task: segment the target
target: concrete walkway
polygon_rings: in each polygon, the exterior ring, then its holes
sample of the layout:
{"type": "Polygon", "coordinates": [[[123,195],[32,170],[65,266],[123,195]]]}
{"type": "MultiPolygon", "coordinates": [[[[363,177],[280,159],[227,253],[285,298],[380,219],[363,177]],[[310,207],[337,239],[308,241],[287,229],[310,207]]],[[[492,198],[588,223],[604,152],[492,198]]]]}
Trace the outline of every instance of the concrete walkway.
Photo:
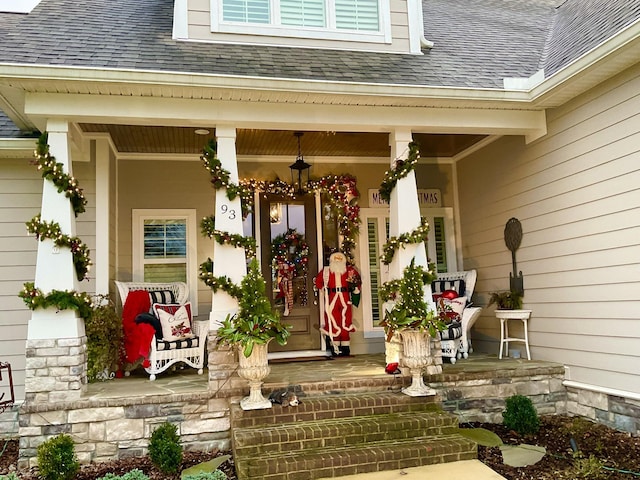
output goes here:
{"type": "Polygon", "coordinates": [[[478,460],[465,460],[451,463],[439,464],[388,471],[358,474],[341,477],[337,477],[343,480],[423,480],[432,478],[447,479],[460,479],[467,478],[475,480],[504,480],[504,477],[495,472],[478,460]]]}

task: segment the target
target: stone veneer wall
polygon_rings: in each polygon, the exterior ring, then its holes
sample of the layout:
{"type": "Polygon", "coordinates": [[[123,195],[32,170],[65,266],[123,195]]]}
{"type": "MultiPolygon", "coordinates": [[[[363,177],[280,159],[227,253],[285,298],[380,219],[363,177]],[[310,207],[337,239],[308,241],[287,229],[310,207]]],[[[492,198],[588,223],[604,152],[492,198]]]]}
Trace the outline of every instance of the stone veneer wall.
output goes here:
{"type": "Polygon", "coordinates": [[[18,469],[22,469],[36,465],[37,446],[53,436],[63,433],[70,435],[75,443],[75,449],[80,463],[100,462],[112,459],[146,454],[150,436],[154,429],[164,422],[170,422],[178,426],[178,432],[185,450],[209,451],[213,449],[230,450],[230,431],[229,400],[212,398],[208,392],[194,394],[181,394],[95,400],[83,400],[50,404],[26,404],[21,408],[19,422],[20,454],[18,469]]]}
{"type": "Polygon", "coordinates": [[[18,433],[19,411],[20,405],[16,404],[12,407],[7,409],[2,413],[0,413],[0,440],[16,438],[18,433]]]}
{"type": "Polygon", "coordinates": [[[444,374],[426,378],[431,386],[442,393],[444,410],[457,414],[461,422],[475,421],[493,423],[502,423],[505,399],[517,394],[529,397],[540,415],[567,414],[567,393],[563,384],[564,368],[559,366],[539,367],[534,369],[504,368],[490,372],[469,372],[462,374],[444,374]]]}
{"type": "Polygon", "coordinates": [[[569,383],[566,387],[567,391],[567,410],[573,415],[584,417],[618,430],[629,432],[633,435],[640,436],[640,400],[627,398],[605,393],[593,391],[573,386],[569,383]]]}
{"type": "Polygon", "coordinates": [[[29,403],[45,403],[80,399],[86,387],[87,338],[84,336],[79,338],[72,338],[27,340],[26,347],[25,392],[25,400],[29,403]]]}

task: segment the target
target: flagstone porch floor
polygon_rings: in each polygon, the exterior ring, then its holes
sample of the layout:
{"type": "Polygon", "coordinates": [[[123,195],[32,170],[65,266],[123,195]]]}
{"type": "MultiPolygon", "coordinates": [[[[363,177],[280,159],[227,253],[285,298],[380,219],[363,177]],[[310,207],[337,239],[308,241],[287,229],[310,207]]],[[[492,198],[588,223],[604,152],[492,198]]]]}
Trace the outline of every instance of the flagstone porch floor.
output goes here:
{"type": "MultiPolygon", "coordinates": [[[[264,382],[264,390],[268,391],[288,385],[294,385],[314,383],[333,384],[331,382],[391,380],[390,376],[384,372],[385,361],[384,354],[371,354],[348,357],[338,357],[331,360],[302,361],[290,362],[270,362],[271,372],[264,382]]],[[[107,382],[89,384],[84,399],[100,399],[136,396],[197,393],[207,390],[207,372],[198,376],[196,370],[188,368],[161,373],[155,381],[149,381],[148,375],[140,368],[128,377],[107,382]]],[[[472,353],[468,359],[462,359],[454,364],[444,363],[442,374],[446,377],[452,375],[460,379],[467,377],[471,378],[492,377],[499,371],[517,369],[521,374],[530,370],[533,376],[541,369],[559,366],[553,363],[535,360],[504,358],[499,360],[495,354],[472,353]]]]}

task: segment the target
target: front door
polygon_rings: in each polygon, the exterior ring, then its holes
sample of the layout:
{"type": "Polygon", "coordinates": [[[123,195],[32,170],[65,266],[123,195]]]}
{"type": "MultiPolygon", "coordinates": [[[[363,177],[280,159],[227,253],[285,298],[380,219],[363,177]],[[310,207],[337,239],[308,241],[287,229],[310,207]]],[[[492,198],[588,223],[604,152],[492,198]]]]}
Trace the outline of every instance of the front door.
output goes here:
{"type": "Polygon", "coordinates": [[[294,328],[286,346],[281,346],[274,342],[270,343],[269,350],[274,352],[285,351],[320,350],[319,315],[318,305],[314,305],[313,279],[317,271],[317,236],[315,202],[314,194],[307,194],[293,199],[270,194],[261,196],[260,212],[261,252],[262,271],[272,303],[279,312],[283,321],[294,328]]]}

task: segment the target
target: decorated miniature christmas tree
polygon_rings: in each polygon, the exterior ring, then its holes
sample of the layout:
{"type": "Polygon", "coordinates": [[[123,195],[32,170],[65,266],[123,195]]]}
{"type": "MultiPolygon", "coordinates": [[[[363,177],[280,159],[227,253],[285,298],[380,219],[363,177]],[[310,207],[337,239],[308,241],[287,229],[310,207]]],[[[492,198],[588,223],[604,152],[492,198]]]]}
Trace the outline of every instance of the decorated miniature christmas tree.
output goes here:
{"type": "Polygon", "coordinates": [[[250,357],[255,344],[266,344],[270,339],[274,339],[281,345],[285,345],[290,334],[290,326],[283,324],[280,320],[278,313],[274,311],[266,294],[266,285],[255,257],[250,263],[247,274],[241,282],[241,294],[239,298],[239,310],[236,315],[227,317],[223,323],[221,328],[217,330],[218,343],[234,346],[242,346],[244,357],[250,357]]]}

